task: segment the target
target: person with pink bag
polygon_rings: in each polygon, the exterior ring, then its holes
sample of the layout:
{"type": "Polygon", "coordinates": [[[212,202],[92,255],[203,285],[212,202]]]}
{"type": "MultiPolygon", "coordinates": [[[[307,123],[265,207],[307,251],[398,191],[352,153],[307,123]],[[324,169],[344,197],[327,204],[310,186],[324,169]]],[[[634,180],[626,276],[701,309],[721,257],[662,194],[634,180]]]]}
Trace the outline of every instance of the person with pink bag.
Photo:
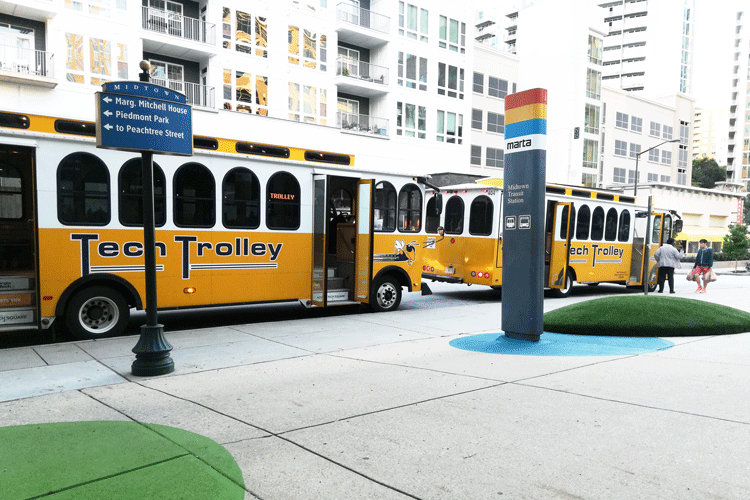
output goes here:
{"type": "Polygon", "coordinates": [[[700,249],[697,253],[693,270],[694,274],[694,279],[698,284],[697,293],[705,293],[708,282],[711,281],[711,277],[713,261],[713,249],[707,246],[708,242],[706,239],[700,239],[700,249]]]}

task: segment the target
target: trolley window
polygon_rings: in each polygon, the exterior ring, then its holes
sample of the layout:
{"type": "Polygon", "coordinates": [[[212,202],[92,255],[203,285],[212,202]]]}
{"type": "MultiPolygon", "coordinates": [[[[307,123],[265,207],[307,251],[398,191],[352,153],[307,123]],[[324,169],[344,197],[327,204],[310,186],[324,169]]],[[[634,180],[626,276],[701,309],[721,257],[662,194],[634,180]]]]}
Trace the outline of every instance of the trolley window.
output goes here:
{"type": "Polygon", "coordinates": [[[215,181],[211,172],[204,165],[197,163],[187,163],[179,168],[175,174],[173,184],[174,224],[179,227],[213,227],[215,223],[215,181]]]}
{"type": "Polygon", "coordinates": [[[615,241],[617,236],[618,215],[615,208],[610,208],[607,212],[605,224],[605,241],[615,241]]]}
{"type": "MultiPolygon", "coordinates": [[[[142,175],[141,159],[132,159],[125,163],[121,168],[118,175],[119,203],[118,211],[120,223],[125,226],[143,226],[143,204],[142,175]]],[[[166,223],[165,175],[159,164],[153,163],[153,178],[155,226],[160,227],[166,223]]]]}
{"type": "Polygon", "coordinates": [[[623,242],[627,242],[630,237],[630,222],[631,218],[629,210],[623,210],[620,215],[619,223],[618,236],[618,241],[623,242]]]}
{"type": "Polygon", "coordinates": [[[279,172],[271,176],[267,184],[266,203],[266,224],[269,229],[284,230],[297,230],[300,226],[300,187],[298,181],[292,174],[285,172],[279,172]]]}
{"type": "Polygon", "coordinates": [[[407,184],[401,190],[399,194],[398,213],[398,219],[399,223],[398,228],[400,232],[419,232],[421,228],[421,219],[422,197],[419,187],[414,184],[407,184]]]}
{"type": "Polygon", "coordinates": [[[568,206],[564,206],[561,216],[560,230],[559,235],[560,240],[567,240],[569,235],[570,235],[571,240],[575,232],[576,214],[575,208],[571,203],[570,208],[570,216],[568,219],[568,206]],[[569,221],[570,228],[567,228],[564,223],[565,221],[569,221]]]}
{"type": "Polygon", "coordinates": [[[0,219],[21,219],[23,215],[22,180],[20,172],[15,168],[0,164],[0,219]]]}
{"type": "Polygon", "coordinates": [[[373,206],[374,214],[374,231],[391,232],[395,231],[396,223],[396,215],[397,197],[395,188],[389,182],[383,181],[375,185],[373,206]]]}
{"type": "Polygon", "coordinates": [[[238,167],[229,171],[224,178],[222,186],[222,221],[225,228],[250,229],[257,229],[260,224],[260,185],[257,176],[247,168],[238,167]]]}
{"type": "Polygon", "coordinates": [[[108,224],[111,218],[110,207],[110,179],[109,172],[105,164],[97,157],[88,153],[72,153],[64,158],[59,165],[57,171],[57,186],[58,218],[62,224],[71,225],[89,225],[102,226],[108,224]]]}
{"type": "Polygon", "coordinates": [[[582,205],[578,213],[576,227],[576,240],[588,240],[591,220],[591,215],[590,208],[586,205],[582,205]]]}
{"type": "Polygon", "coordinates": [[[489,236],[492,232],[493,216],[493,202],[488,196],[479,196],[472,201],[470,209],[469,233],[473,235],[489,236]]]}
{"type": "Polygon", "coordinates": [[[425,223],[425,231],[430,234],[437,234],[440,221],[440,215],[429,215],[435,212],[436,196],[430,196],[427,202],[426,208],[425,223]]]}
{"type": "Polygon", "coordinates": [[[445,233],[450,234],[459,235],[463,233],[464,203],[460,196],[454,195],[446,202],[445,215],[445,233]]]}
{"type": "Polygon", "coordinates": [[[603,237],[604,229],[604,223],[605,219],[604,215],[604,211],[602,207],[596,207],[593,212],[592,218],[591,231],[591,240],[596,241],[601,241],[603,237]]]}

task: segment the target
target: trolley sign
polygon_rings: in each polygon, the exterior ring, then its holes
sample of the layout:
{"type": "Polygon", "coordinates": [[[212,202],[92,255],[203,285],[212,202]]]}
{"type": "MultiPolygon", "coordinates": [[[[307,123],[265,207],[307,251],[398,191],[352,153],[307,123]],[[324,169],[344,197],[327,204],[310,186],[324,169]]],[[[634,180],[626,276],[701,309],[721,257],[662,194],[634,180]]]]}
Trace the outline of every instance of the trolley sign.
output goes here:
{"type": "Polygon", "coordinates": [[[104,83],[104,92],[96,92],[96,129],[97,147],[107,149],[189,156],[193,155],[192,122],[191,107],[187,103],[184,95],[166,87],[142,82],[121,81],[104,83]]]}

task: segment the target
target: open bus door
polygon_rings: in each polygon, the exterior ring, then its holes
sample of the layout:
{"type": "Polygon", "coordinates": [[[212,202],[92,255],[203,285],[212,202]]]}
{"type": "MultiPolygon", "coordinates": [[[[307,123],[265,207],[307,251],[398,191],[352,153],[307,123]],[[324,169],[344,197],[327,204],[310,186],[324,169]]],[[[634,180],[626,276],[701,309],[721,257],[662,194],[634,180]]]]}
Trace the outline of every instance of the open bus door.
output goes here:
{"type": "MultiPolygon", "coordinates": [[[[0,331],[39,327],[38,305],[37,253],[36,236],[37,232],[35,198],[34,171],[34,149],[12,145],[0,145],[0,331]]],[[[51,324],[46,321],[45,328],[51,324]]]]}
{"type": "Polygon", "coordinates": [[[370,283],[372,274],[373,236],[373,190],[374,180],[360,180],[358,185],[356,229],[355,282],[355,289],[354,298],[356,302],[369,303],[370,299],[370,283]]]}
{"type": "Polygon", "coordinates": [[[324,307],[326,304],[327,293],[326,292],[326,254],[327,206],[327,175],[315,174],[313,178],[313,255],[311,283],[311,303],[315,306],[324,307]]]}
{"type": "MultiPolygon", "coordinates": [[[[633,242],[632,248],[629,285],[643,285],[644,255],[646,248],[647,217],[646,212],[637,212],[634,225],[633,242]]],[[[648,248],[649,263],[648,267],[649,271],[648,280],[650,289],[656,287],[656,264],[653,255],[656,249],[661,245],[662,231],[664,220],[664,213],[653,213],[651,216],[651,233],[648,248]],[[653,265],[649,264],[653,261],[653,265]]]]}
{"type": "Polygon", "coordinates": [[[554,206],[554,216],[553,220],[550,247],[548,286],[553,289],[559,290],[563,293],[569,292],[572,279],[568,274],[569,254],[570,240],[571,236],[570,231],[571,203],[556,203],[554,206]]]}

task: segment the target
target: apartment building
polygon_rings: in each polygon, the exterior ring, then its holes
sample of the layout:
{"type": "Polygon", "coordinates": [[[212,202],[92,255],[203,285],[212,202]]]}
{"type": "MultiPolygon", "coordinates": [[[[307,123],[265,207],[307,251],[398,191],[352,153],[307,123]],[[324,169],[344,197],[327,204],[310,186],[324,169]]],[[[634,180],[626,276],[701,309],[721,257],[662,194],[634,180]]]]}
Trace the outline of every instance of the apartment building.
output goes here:
{"type": "Polygon", "coordinates": [[[138,80],[140,60],[149,61],[151,81],[184,93],[193,108],[193,134],[247,138],[257,142],[288,145],[355,154],[358,168],[423,173],[448,170],[469,171],[469,145],[463,126],[472,110],[466,81],[470,74],[474,43],[469,32],[474,13],[447,1],[342,0],[335,3],[324,0],[140,0],[4,0],[0,5],[0,95],[5,110],[95,121],[95,94],[107,80],[138,80]]]}
{"type": "Polygon", "coordinates": [[[735,16],[733,56],[731,95],[729,118],[727,169],[728,180],[745,183],[750,189],[750,174],[748,170],[750,166],[750,8],[743,11],[737,11],[735,16]]]}
{"type": "Polygon", "coordinates": [[[729,107],[723,107],[711,109],[696,109],[694,123],[692,159],[709,158],[713,158],[717,162],[719,166],[725,167],[727,163],[729,128],[729,107]]]}
{"type": "Polygon", "coordinates": [[[602,8],[606,34],[604,39],[603,84],[631,91],[643,92],[650,96],[657,96],[676,93],[692,94],[695,9],[695,0],[610,0],[597,3],[602,8]]]}

